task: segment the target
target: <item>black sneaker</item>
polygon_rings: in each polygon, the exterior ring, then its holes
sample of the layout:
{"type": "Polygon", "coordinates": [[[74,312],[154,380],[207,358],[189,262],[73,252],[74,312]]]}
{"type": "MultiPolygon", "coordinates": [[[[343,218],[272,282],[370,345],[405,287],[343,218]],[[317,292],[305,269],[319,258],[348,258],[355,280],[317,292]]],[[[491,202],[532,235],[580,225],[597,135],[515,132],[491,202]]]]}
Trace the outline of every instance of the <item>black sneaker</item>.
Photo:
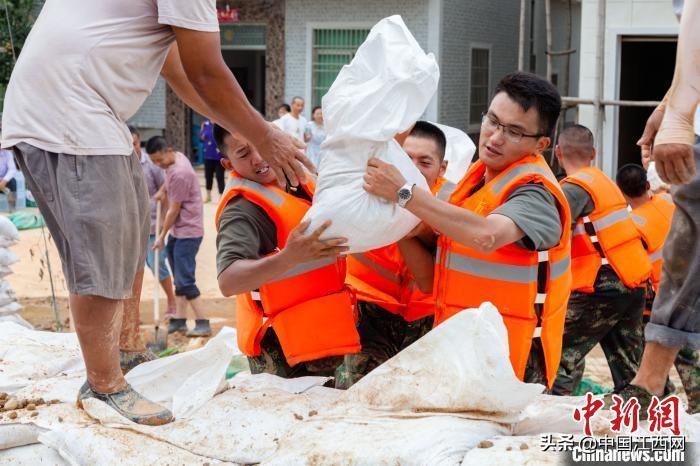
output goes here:
{"type": "Polygon", "coordinates": [[[104,402],[121,415],[131,421],[141,425],[158,426],[173,422],[172,412],[158,404],[152,402],[144,397],[134,390],[128,383],[124,389],[117,392],[106,394],[100,393],[93,390],[87,381],[86,381],[79,391],[77,402],[79,408],[83,409],[83,401],[89,398],[94,398],[104,402]]]}
{"type": "Polygon", "coordinates": [[[157,356],[150,350],[139,352],[128,352],[120,350],[120,364],[123,375],[127,373],[132,369],[142,363],[150,361],[157,359],[157,356]]]}
{"type": "Polygon", "coordinates": [[[197,319],[195,327],[191,330],[187,331],[186,336],[189,337],[206,337],[211,335],[212,333],[209,320],[207,319],[197,319]]]}
{"type": "Polygon", "coordinates": [[[186,318],[171,318],[168,324],[168,335],[173,333],[178,332],[186,333],[188,330],[186,323],[186,318]]]}
{"type": "Polygon", "coordinates": [[[618,391],[606,394],[603,399],[604,403],[604,409],[610,409],[614,405],[613,394],[618,396],[623,399],[623,403],[634,397],[636,398],[640,406],[640,412],[646,412],[654,395],[645,389],[641,387],[628,383],[618,391]]]}

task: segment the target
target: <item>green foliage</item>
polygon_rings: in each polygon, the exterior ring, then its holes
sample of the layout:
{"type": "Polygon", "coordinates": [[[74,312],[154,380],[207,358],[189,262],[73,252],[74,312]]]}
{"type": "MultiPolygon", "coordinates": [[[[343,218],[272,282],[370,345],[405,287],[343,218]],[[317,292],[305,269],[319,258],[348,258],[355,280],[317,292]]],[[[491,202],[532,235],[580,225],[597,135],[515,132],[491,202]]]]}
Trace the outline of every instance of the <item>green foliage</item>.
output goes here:
{"type": "Polygon", "coordinates": [[[4,97],[5,90],[9,80],[14,64],[14,60],[11,43],[14,43],[14,47],[15,55],[18,56],[34,21],[35,5],[35,0],[0,0],[0,96],[4,97]],[[10,32],[11,30],[12,42],[10,39],[10,32]],[[9,18],[9,30],[8,27],[8,16],[9,18]]]}

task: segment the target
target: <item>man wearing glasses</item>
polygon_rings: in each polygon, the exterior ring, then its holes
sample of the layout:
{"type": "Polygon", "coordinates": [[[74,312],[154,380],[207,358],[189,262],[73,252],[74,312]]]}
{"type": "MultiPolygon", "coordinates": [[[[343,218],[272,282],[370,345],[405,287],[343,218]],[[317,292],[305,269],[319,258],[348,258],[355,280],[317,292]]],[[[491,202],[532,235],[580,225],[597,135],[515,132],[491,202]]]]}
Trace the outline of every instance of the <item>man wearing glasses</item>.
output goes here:
{"type": "Polygon", "coordinates": [[[365,178],[365,188],[368,192],[397,203],[411,212],[440,234],[410,238],[412,252],[404,257],[421,290],[434,293],[437,303],[435,319],[437,325],[464,309],[475,308],[485,301],[491,301],[502,315],[508,332],[510,359],[515,373],[521,380],[544,383],[551,388],[555,378],[561,352],[561,341],[571,280],[570,267],[570,216],[566,197],[541,154],[547,148],[561,108],[561,99],[555,87],[549,82],[529,73],[517,72],[505,76],[498,84],[488,110],[483,117],[479,143],[479,161],[472,166],[447,202],[434,197],[431,193],[407,184],[396,168],[377,159],[370,160],[365,178]]]}

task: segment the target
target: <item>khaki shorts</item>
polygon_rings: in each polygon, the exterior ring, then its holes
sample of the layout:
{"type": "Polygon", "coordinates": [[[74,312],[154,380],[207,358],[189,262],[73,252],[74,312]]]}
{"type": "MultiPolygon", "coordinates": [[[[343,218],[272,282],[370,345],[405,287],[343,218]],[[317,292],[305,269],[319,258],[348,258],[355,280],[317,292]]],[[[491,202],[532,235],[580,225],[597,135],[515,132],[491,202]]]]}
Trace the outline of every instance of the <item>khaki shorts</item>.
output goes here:
{"type": "Polygon", "coordinates": [[[131,297],[134,278],[137,271],[144,266],[147,249],[150,223],[149,197],[138,155],[74,155],[51,153],[21,142],[14,149],[19,166],[26,178],[27,185],[32,192],[60,254],[65,277],[70,293],[120,299],[131,297]]]}

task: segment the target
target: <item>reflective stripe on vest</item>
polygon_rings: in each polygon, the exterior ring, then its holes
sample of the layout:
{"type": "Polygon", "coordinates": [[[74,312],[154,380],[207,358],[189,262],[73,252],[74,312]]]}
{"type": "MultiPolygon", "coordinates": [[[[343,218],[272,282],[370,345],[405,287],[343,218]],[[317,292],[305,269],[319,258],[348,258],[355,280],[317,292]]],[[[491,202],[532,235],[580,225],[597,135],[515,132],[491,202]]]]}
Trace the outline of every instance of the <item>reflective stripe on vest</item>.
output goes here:
{"type": "MultiPolygon", "coordinates": [[[[489,279],[507,281],[515,283],[532,283],[537,281],[538,273],[538,264],[528,265],[523,266],[502,264],[485,261],[465,256],[455,252],[448,251],[446,258],[446,268],[452,270],[467,274],[489,279]]],[[[570,263],[570,256],[550,264],[550,280],[554,280],[563,274],[568,270],[570,263]]]]}
{"type": "Polygon", "coordinates": [[[226,185],[226,189],[236,189],[245,188],[254,191],[263,196],[278,207],[282,206],[284,202],[284,198],[280,195],[267,187],[256,182],[241,178],[231,178],[226,185]]]}
{"type": "Polygon", "coordinates": [[[646,219],[636,214],[632,213],[631,212],[631,217],[638,225],[642,226],[646,224],[646,219]]]}
{"type": "Polygon", "coordinates": [[[370,269],[380,275],[385,279],[400,286],[401,282],[401,277],[395,274],[389,270],[368,257],[361,253],[354,253],[356,254],[351,254],[352,258],[356,260],[366,267],[370,269]]]}
{"type": "Polygon", "coordinates": [[[600,231],[610,227],[617,223],[625,220],[629,218],[629,212],[625,209],[621,209],[612,212],[599,219],[592,222],[596,232],[601,232],[600,231]]]}
{"type": "Polygon", "coordinates": [[[492,190],[494,194],[498,194],[509,184],[515,179],[525,174],[531,173],[541,175],[547,178],[554,183],[558,183],[552,175],[551,171],[544,167],[537,164],[524,164],[515,167],[507,172],[503,177],[493,184],[492,190]]]}
{"type": "Polygon", "coordinates": [[[453,191],[456,189],[457,185],[449,181],[445,181],[443,185],[438,192],[437,198],[446,202],[450,197],[453,191]]]}
{"type": "Polygon", "coordinates": [[[652,263],[653,263],[659,260],[662,260],[663,255],[662,252],[663,252],[662,249],[659,249],[659,250],[649,255],[649,258],[652,263]]]}
{"type": "Polygon", "coordinates": [[[328,266],[336,262],[337,259],[333,257],[324,258],[313,261],[302,263],[295,266],[286,272],[277,277],[268,284],[280,281],[281,280],[290,278],[311,272],[312,271],[328,266]]]}
{"type": "Polygon", "coordinates": [[[586,173],[582,172],[578,172],[571,176],[571,178],[576,178],[585,182],[591,183],[595,183],[593,177],[586,173]]]}

